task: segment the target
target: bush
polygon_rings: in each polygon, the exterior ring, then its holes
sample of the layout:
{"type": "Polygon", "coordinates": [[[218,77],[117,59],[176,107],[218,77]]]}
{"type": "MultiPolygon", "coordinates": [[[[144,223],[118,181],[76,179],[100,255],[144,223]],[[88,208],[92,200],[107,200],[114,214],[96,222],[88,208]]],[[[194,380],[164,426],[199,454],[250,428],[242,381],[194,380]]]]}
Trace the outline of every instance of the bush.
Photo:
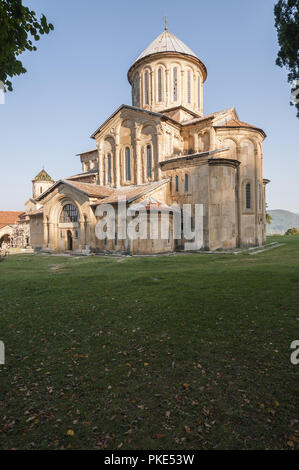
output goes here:
{"type": "Polygon", "coordinates": [[[286,231],[285,235],[299,235],[299,230],[297,228],[293,227],[294,228],[290,228],[286,231]]]}

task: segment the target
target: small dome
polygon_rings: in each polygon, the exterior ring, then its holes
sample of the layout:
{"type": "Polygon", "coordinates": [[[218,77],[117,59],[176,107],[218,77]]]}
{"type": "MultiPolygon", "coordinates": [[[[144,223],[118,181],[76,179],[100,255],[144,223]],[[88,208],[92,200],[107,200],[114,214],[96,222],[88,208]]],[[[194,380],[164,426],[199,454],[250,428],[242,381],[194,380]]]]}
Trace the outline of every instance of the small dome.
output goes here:
{"type": "Polygon", "coordinates": [[[198,58],[194,52],[179,39],[175,35],[171,33],[166,29],[142,52],[142,54],[136,59],[135,63],[141,59],[155,53],[168,52],[175,52],[190,55],[198,59],[198,58]]]}

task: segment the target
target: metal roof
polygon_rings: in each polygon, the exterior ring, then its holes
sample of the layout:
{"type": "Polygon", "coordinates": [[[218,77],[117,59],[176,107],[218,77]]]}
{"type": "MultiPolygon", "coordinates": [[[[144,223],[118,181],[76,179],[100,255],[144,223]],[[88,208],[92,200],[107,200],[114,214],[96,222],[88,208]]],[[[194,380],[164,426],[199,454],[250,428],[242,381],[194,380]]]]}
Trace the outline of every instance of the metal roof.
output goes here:
{"type": "Polygon", "coordinates": [[[142,52],[142,53],[136,60],[135,62],[145,57],[155,53],[168,52],[174,52],[191,55],[198,58],[196,54],[192,50],[173,34],[166,29],[142,52]]]}

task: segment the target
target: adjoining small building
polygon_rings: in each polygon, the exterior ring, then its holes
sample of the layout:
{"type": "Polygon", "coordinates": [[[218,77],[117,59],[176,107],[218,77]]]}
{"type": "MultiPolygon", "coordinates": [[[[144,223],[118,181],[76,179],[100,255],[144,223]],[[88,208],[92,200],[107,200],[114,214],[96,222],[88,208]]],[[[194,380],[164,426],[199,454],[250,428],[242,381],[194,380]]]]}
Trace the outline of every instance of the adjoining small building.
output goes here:
{"type": "Polygon", "coordinates": [[[29,246],[30,240],[29,224],[26,221],[26,217],[24,212],[16,211],[0,211],[0,250],[8,250],[11,248],[25,248],[29,246]]]}
{"type": "Polygon", "coordinates": [[[127,209],[142,203],[146,210],[156,208],[161,215],[165,208],[179,207],[181,211],[186,204],[203,206],[203,239],[202,248],[207,250],[230,249],[264,244],[266,234],[265,228],[266,222],[265,212],[266,202],[265,188],[268,181],[263,178],[263,141],[266,136],[264,131],[257,126],[241,121],[234,107],[204,115],[204,86],[207,76],[207,68],[194,52],[166,29],[151,43],[130,67],[127,76],[132,89],[132,105],[122,105],[102,124],[91,134],[97,148],[79,154],[82,167],[82,172],[54,183],[49,175],[43,170],[33,181],[33,198],[26,203],[26,215],[30,220],[31,245],[36,249],[43,249],[57,252],[66,251],[124,251],[128,253],[149,253],[174,251],[182,248],[182,240],[174,240],[172,231],[165,239],[158,241],[121,239],[115,231],[115,237],[100,239],[96,236],[96,227],[100,219],[97,215],[102,205],[111,204],[115,209],[118,220],[117,205],[119,199],[124,200],[127,209]]]}

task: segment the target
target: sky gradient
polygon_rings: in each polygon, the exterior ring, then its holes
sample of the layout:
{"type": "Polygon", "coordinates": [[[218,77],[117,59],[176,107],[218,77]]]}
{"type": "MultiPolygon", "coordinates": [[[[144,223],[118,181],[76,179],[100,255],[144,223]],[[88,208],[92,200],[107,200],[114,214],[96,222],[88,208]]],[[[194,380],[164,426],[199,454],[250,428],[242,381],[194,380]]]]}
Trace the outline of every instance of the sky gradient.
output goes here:
{"type": "Polygon", "coordinates": [[[290,86],[287,82],[287,72],[274,65],[278,48],[273,12],[274,0],[216,0],[209,2],[194,0],[153,0],[149,2],[131,1],[73,0],[24,0],[24,4],[35,10],[39,17],[43,12],[56,29],[37,43],[38,51],[24,54],[22,60],[28,73],[13,80],[14,91],[6,94],[6,103],[0,106],[0,210],[23,210],[24,202],[32,195],[31,181],[43,166],[56,181],[81,171],[78,153],[95,148],[95,142],[88,136],[122,104],[131,104],[131,92],[126,73],[139,54],[163,31],[163,16],[168,15],[169,30],[189,46],[205,64],[208,70],[208,77],[204,87],[204,113],[208,114],[226,108],[235,106],[240,119],[264,129],[267,135],[264,145],[264,177],[272,180],[267,189],[268,209],[285,209],[299,213],[299,153],[298,149],[299,125],[295,108],[290,106],[290,86]]]}

